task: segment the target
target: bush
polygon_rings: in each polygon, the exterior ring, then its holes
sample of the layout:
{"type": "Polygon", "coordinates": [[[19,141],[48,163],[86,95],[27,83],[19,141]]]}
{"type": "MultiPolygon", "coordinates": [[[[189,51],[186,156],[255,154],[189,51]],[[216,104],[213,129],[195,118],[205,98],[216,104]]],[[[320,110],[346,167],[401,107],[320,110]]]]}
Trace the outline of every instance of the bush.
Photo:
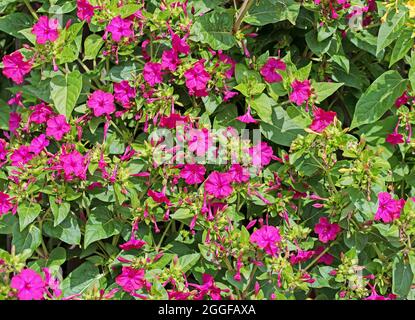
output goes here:
{"type": "Polygon", "coordinates": [[[413,249],[415,232],[415,141],[411,135],[415,119],[415,92],[414,1],[380,2],[373,0],[244,0],[226,1],[210,0],[163,1],[106,0],[7,0],[0,5],[0,46],[2,54],[0,93],[0,246],[0,299],[363,299],[372,300],[411,299],[414,295],[415,253],[413,249]]]}

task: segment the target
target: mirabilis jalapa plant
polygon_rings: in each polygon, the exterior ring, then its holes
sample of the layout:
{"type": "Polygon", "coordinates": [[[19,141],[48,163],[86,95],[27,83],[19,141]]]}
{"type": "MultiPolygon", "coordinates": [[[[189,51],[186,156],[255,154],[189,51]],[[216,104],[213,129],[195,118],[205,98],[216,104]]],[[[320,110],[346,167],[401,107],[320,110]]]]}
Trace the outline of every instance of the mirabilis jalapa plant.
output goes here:
{"type": "Polygon", "coordinates": [[[375,300],[412,299],[415,268],[415,182],[413,126],[415,122],[415,5],[413,1],[285,0],[204,1],[134,0],[8,1],[0,6],[0,46],[2,54],[0,92],[0,299],[41,300],[98,299],[356,299],[375,300]]]}

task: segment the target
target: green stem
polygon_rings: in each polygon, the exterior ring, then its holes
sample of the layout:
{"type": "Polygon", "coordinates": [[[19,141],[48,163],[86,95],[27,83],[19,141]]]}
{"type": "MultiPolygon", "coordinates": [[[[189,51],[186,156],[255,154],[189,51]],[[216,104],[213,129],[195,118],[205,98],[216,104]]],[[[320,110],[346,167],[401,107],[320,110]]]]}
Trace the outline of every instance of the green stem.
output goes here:
{"type": "Polygon", "coordinates": [[[164,239],[166,236],[168,231],[174,220],[170,220],[170,221],[163,233],[157,246],[156,247],[156,251],[158,252],[162,244],[164,239]]]}
{"type": "Polygon", "coordinates": [[[238,12],[233,28],[233,33],[237,33],[240,27],[245,16],[249,9],[252,5],[254,1],[255,0],[244,0],[244,1],[241,7],[238,12]]]}
{"type": "Polygon", "coordinates": [[[38,20],[38,16],[34,9],[33,8],[30,4],[30,1],[28,0],[24,0],[24,2],[26,6],[32,15],[36,20],[38,20]]]}
{"type": "Polygon", "coordinates": [[[248,282],[245,289],[242,294],[242,297],[244,300],[247,294],[247,292],[251,283],[252,282],[258,267],[257,265],[254,265],[253,269],[248,280],[248,282]]]}
{"type": "Polygon", "coordinates": [[[314,259],[304,270],[305,271],[309,270],[314,264],[318,262],[318,261],[323,255],[329,251],[329,249],[337,242],[333,242],[327,247],[314,259]]]}

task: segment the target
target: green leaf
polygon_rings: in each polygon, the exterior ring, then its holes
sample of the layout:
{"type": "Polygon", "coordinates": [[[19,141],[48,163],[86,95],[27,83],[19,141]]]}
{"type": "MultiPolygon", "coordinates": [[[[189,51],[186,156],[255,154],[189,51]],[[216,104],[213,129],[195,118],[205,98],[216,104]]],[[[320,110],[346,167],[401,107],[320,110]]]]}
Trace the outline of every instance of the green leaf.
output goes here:
{"type": "Polygon", "coordinates": [[[260,95],[251,100],[250,101],[250,102],[252,109],[256,111],[261,120],[265,121],[266,122],[271,122],[272,111],[272,107],[276,105],[276,103],[274,100],[264,93],[260,95]]]}
{"type": "Polygon", "coordinates": [[[70,204],[66,202],[59,203],[61,204],[56,203],[56,198],[51,196],[49,199],[51,210],[54,217],[54,227],[55,227],[61,223],[66,218],[70,211],[70,204]]]}
{"type": "Polygon", "coordinates": [[[327,82],[318,82],[311,84],[314,89],[317,97],[316,100],[319,103],[323,101],[328,97],[332,95],[335,92],[342,86],[343,86],[343,83],[327,82]]]}
{"type": "Polygon", "coordinates": [[[392,107],[395,101],[404,91],[408,81],[403,79],[398,72],[394,70],[391,70],[384,73],[373,82],[357,102],[351,128],[355,128],[363,124],[373,123],[382,117],[383,114],[391,107],[392,107]]]}
{"type": "Polygon", "coordinates": [[[107,208],[103,207],[97,207],[92,210],[89,215],[85,230],[84,247],[85,249],[92,243],[99,240],[107,238],[120,233],[122,226],[119,222],[114,220],[111,212],[107,208]]]}
{"type": "Polygon", "coordinates": [[[25,39],[25,36],[21,33],[19,31],[26,28],[32,27],[33,23],[33,18],[27,14],[19,12],[15,12],[0,18],[0,30],[11,35],[16,38],[21,39],[25,39]]]}
{"type": "Polygon", "coordinates": [[[41,211],[41,206],[37,203],[33,203],[23,202],[18,205],[18,215],[19,219],[20,231],[23,231],[29,224],[35,220],[40,213],[41,211]]]}
{"type": "Polygon", "coordinates": [[[101,36],[100,36],[96,34],[91,34],[85,39],[84,46],[84,59],[82,60],[91,60],[95,59],[104,43],[104,41],[101,36]]]}
{"type": "Polygon", "coordinates": [[[399,37],[396,42],[392,52],[389,64],[389,68],[390,67],[398,61],[402,59],[411,48],[413,46],[414,40],[411,36],[412,36],[412,31],[410,30],[405,30],[399,37]]]}
{"type": "Polygon", "coordinates": [[[296,138],[298,134],[304,134],[304,129],[310,124],[310,120],[305,117],[298,108],[293,109],[293,107],[288,107],[289,111],[290,109],[291,117],[282,107],[278,107],[274,108],[272,114],[272,120],[270,123],[262,122],[260,126],[261,131],[264,137],[280,145],[286,146],[290,146],[292,141],[296,138]]]}
{"type": "Polygon", "coordinates": [[[10,109],[8,105],[1,99],[0,100],[0,129],[3,130],[9,130],[9,121],[10,109]]]}
{"type": "Polygon", "coordinates": [[[89,262],[85,262],[80,266],[70,273],[64,280],[61,285],[63,296],[68,296],[76,294],[82,293],[92,285],[98,281],[102,275],[100,273],[98,268],[93,264],[89,262]]]}
{"type": "Polygon", "coordinates": [[[250,9],[244,19],[246,23],[257,26],[262,26],[267,24],[274,23],[281,21],[287,20],[294,25],[300,10],[301,4],[293,0],[262,0],[260,1],[254,1],[254,3],[250,9]]]}
{"type": "Polygon", "coordinates": [[[198,17],[195,21],[191,29],[191,38],[193,41],[200,42],[207,44],[214,50],[227,50],[233,47],[237,43],[235,38],[232,33],[234,17],[233,10],[215,10],[198,17]]]}
{"type": "Polygon", "coordinates": [[[181,267],[182,272],[186,273],[188,271],[197,263],[200,258],[200,254],[198,253],[193,253],[195,254],[190,254],[179,257],[179,264],[181,267]]]}
{"type": "Polygon", "coordinates": [[[194,213],[189,210],[191,209],[185,208],[179,208],[176,212],[170,215],[171,218],[175,220],[185,220],[193,217],[194,215],[194,213]]]}
{"type": "Polygon", "coordinates": [[[66,243],[72,245],[79,245],[81,240],[81,233],[79,225],[77,219],[72,215],[68,215],[64,221],[55,227],[53,225],[52,221],[49,220],[45,222],[43,226],[44,228],[44,232],[51,237],[57,238],[66,243]]]}
{"type": "Polygon", "coordinates": [[[62,247],[56,247],[58,248],[54,248],[50,253],[48,257],[47,264],[48,267],[55,266],[61,266],[66,260],[66,249],[62,247]]]}
{"type": "Polygon", "coordinates": [[[415,50],[413,50],[411,56],[410,63],[410,67],[408,75],[409,80],[411,84],[412,89],[415,90],[415,50]]]}
{"type": "Polygon", "coordinates": [[[68,119],[69,119],[79,97],[82,87],[82,74],[76,70],[66,75],[58,75],[52,78],[50,85],[51,89],[51,97],[58,112],[63,115],[68,119]]]}
{"type": "Polygon", "coordinates": [[[385,48],[401,35],[399,31],[405,23],[407,11],[401,10],[396,11],[392,9],[387,16],[386,21],[382,23],[378,33],[376,54],[378,54],[381,50],[385,48]]]}
{"type": "Polygon", "coordinates": [[[17,254],[22,253],[25,249],[29,249],[33,253],[39,246],[41,244],[42,236],[40,229],[34,225],[30,225],[29,227],[22,231],[20,231],[19,225],[15,224],[12,235],[12,243],[15,247],[17,254]]]}
{"type": "Polygon", "coordinates": [[[414,275],[412,270],[410,264],[405,262],[401,257],[396,257],[393,263],[393,268],[392,289],[393,293],[397,294],[401,298],[406,298],[410,290],[411,286],[413,282],[414,275]]]}

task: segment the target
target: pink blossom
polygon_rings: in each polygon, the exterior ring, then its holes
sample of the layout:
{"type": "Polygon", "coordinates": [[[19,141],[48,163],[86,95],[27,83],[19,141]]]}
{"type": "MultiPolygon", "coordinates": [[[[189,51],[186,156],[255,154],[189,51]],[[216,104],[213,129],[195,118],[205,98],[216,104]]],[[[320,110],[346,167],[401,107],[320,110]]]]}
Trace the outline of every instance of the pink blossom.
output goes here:
{"type": "Polygon", "coordinates": [[[170,200],[169,200],[164,192],[157,192],[153,190],[149,189],[147,193],[147,195],[151,197],[155,202],[160,203],[166,203],[167,205],[171,205],[171,204],[170,200]]]}
{"type": "Polygon", "coordinates": [[[9,130],[14,134],[16,134],[16,130],[20,127],[21,117],[21,116],[19,113],[15,112],[10,112],[9,123],[9,130]]]}
{"type": "Polygon", "coordinates": [[[340,226],[339,225],[335,223],[331,224],[328,219],[329,218],[323,217],[319,218],[319,223],[316,224],[314,228],[314,232],[319,235],[319,240],[324,243],[331,241],[336,239],[337,235],[341,230],[340,226]]]}
{"type": "Polygon", "coordinates": [[[180,62],[176,51],[172,49],[168,50],[165,50],[162,55],[162,60],[161,65],[163,70],[169,70],[172,72],[176,71],[177,67],[180,62]]]}
{"type": "Polygon", "coordinates": [[[269,83],[273,83],[282,81],[282,77],[278,72],[277,74],[277,70],[280,70],[285,71],[286,69],[286,65],[282,60],[271,57],[267,61],[264,65],[260,70],[261,75],[263,76],[265,81],[269,83]]]}
{"type": "Polygon", "coordinates": [[[121,249],[127,251],[135,249],[139,249],[145,245],[146,243],[146,242],[140,239],[136,239],[132,238],[130,240],[123,244],[119,246],[121,249]]]}
{"type": "Polygon", "coordinates": [[[41,153],[41,151],[49,145],[49,141],[48,140],[44,134],[42,134],[32,140],[28,150],[36,155],[37,155],[41,153]]]}
{"type": "Polygon", "coordinates": [[[81,20],[88,21],[86,22],[90,23],[92,18],[94,15],[94,13],[95,7],[90,4],[87,0],[77,0],[77,17],[81,20]]]}
{"type": "Polygon", "coordinates": [[[249,123],[258,123],[258,121],[253,118],[251,114],[251,110],[249,106],[248,105],[247,111],[244,115],[240,116],[239,115],[236,119],[240,121],[248,124],[249,123]]]}
{"type": "Polygon", "coordinates": [[[249,181],[250,177],[250,176],[249,172],[247,168],[245,168],[239,164],[232,164],[228,172],[231,176],[233,181],[237,183],[244,183],[249,181]]]}
{"type": "Polygon", "coordinates": [[[127,266],[123,266],[125,267],[122,267],[122,273],[118,276],[117,276],[115,280],[118,285],[122,287],[124,291],[131,293],[133,293],[138,290],[144,287],[145,285],[145,278],[144,280],[145,270],[143,269],[136,269],[132,267],[127,266]]]}
{"type": "Polygon", "coordinates": [[[7,157],[7,151],[6,146],[7,148],[7,142],[3,139],[0,138],[0,160],[5,160],[7,157]]]}
{"type": "Polygon", "coordinates": [[[30,161],[33,157],[33,156],[30,152],[29,147],[23,145],[14,151],[10,157],[10,159],[12,163],[13,166],[20,166],[25,164],[30,161]]]}
{"type": "Polygon", "coordinates": [[[124,80],[119,83],[114,83],[114,96],[116,101],[120,103],[125,107],[129,107],[130,103],[130,100],[135,98],[137,93],[136,94],[136,89],[130,86],[128,81],[124,80]]]}
{"type": "Polygon", "coordinates": [[[29,107],[33,111],[29,118],[30,122],[33,122],[37,124],[42,124],[46,122],[50,117],[53,113],[53,110],[43,102],[42,103],[29,107]]]}
{"type": "Polygon", "coordinates": [[[30,73],[31,69],[32,69],[32,65],[31,61],[25,61],[23,55],[19,51],[15,51],[9,55],[4,55],[2,59],[3,65],[3,70],[2,72],[4,76],[10,79],[17,84],[22,84],[24,80],[25,75],[30,73]]]}
{"type": "Polygon", "coordinates": [[[378,294],[376,291],[375,286],[371,286],[369,283],[369,285],[371,288],[371,294],[367,297],[362,300],[392,300],[396,299],[396,296],[394,294],[390,294],[387,296],[386,297],[378,294]]]}
{"type": "Polygon", "coordinates": [[[301,105],[310,98],[311,94],[311,85],[310,80],[306,80],[302,81],[295,80],[291,85],[292,89],[292,92],[289,97],[290,101],[297,104],[299,106],[301,105]]]}
{"type": "MultiPolygon", "coordinates": [[[[327,265],[331,265],[333,262],[334,258],[331,254],[327,253],[325,253],[319,258],[318,263],[323,263],[327,265]]],[[[319,246],[315,251],[315,255],[318,256],[326,249],[322,246],[319,246]]]]}
{"type": "Polygon", "coordinates": [[[93,110],[94,116],[98,117],[104,115],[109,115],[115,111],[114,98],[114,96],[110,93],[105,92],[101,90],[97,90],[92,93],[92,95],[88,98],[87,105],[88,107],[93,110]]]}
{"type": "Polygon", "coordinates": [[[11,280],[10,287],[17,290],[17,296],[19,300],[42,300],[46,291],[45,287],[45,283],[40,275],[35,272],[34,270],[30,269],[23,269],[19,274],[14,276],[11,280]]]}
{"type": "Polygon", "coordinates": [[[392,198],[392,196],[387,192],[380,192],[378,195],[378,208],[374,218],[377,221],[381,220],[385,223],[389,223],[397,219],[399,219],[401,211],[405,204],[405,200],[403,199],[396,200],[392,198]]]}
{"type": "Polygon", "coordinates": [[[270,146],[265,142],[261,142],[261,143],[256,145],[248,149],[249,154],[252,158],[252,162],[254,166],[258,166],[263,167],[269,164],[274,157],[272,147],[270,146]]]}
{"type": "Polygon", "coordinates": [[[204,180],[204,176],[206,172],[206,170],[204,166],[200,164],[186,164],[183,169],[181,169],[180,173],[180,177],[184,179],[187,184],[199,184],[203,182],[204,180]]]}
{"type": "Polygon", "coordinates": [[[184,123],[188,123],[190,121],[189,116],[181,116],[181,115],[177,113],[173,113],[168,116],[162,116],[160,119],[159,126],[171,129],[173,129],[177,126],[184,123]]]}
{"type": "Polygon", "coordinates": [[[401,107],[401,106],[406,104],[409,100],[409,96],[406,90],[401,96],[397,98],[395,102],[395,106],[398,108],[401,107]]]}
{"type": "Polygon", "coordinates": [[[221,292],[229,292],[228,288],[223,290],[223,289],[218,288],[215,284],[214,277],[208,274],[203,274],[202,279],[203,283],[202,285],[194,284],[188,284],[199,290],[199,293],[197,297],[194,298],[197,300],[202,299],[206,295],[210,296],[213,300],[221,300],[221,292]]]}
{"type": "Polygon", "coordinates": [[[0,216],[7,213],[12,210],[13,206],[11,202],[10,201],[10,197],[8,194],[1,192],[0,193],[0,216]]]}
{"type": "Polygon", "coordinates": [[[69,153],[65,153],[60,156],[60,163],[64,171],[66,180],[70,180],[73,176],[83,179],[85,175],[85,157],[76,150],[73,151],[69,153]]]}
{"type": "Polygon", "coordinates": [[[58,141],[62,140],[63,136],[71,130],[71,126],[66,122],[66,119],[64,115],[60,115],[53,117],[48,120],[47,123],[46,135],[49,137],[53,137],[54,138],[58,141]]]}
{"type": "Polygon", "coordinates": [[[143,74],[143,76],[146,82],[152,87],[156,84],[163,83],[162,66],[160,63],[148,62],[144,65],[143,74]]]}
{"type": "Polygon", "coordinates": [[[47,16],[40,16],[39,19],[34,25],[32,29],[32,34],[36,34],[36,42],[39,44],[44,44],[49,41],[53,42],[59,37],[59,33],[58,30],[59,24],[58,19],[51,18],[50,20],[47,16]]]}
{"type": "Polygon", "coordinates": [[[273,226],[264,225],[259,229],[255,230],[252,234],[250,238],[250,242],[257,245],[261,248],[264,249],[267,254],[274,256],[276,256],[278,252],[278,243],[281,242],[281,238],[280,234],[279,229],[273,226]]]}
{"type": "Polygon", "coordinates": [[[385,140],[389,143],[393,145],[401,144],[404,143],[404,139],[403,135],[400,134],[396,132],[395,132],[391,134],[388,134],[385,140]]]}
{"type": "Polygon", "coordinates": [[[294,254],[290,256],[290,263],[294,265],[294,264],[298,264],[306,261],[312,258],[315,253],[313,250],[307,250],[309,251],[302,250],[298,250],[297,254],[294,254]]]}
{"type": "Polygon", "coordinates": [[[129,38],[134,36],[134,33],[132,28],[133,26],[133,22],[129,20],[125,19],[122,19],[121,16],[116,16],[118,17],[113,18],[106,28],[106,31],[111,33],[112,37],[112,39],[116,42],[120,42],[122,38],[129,38]]]}
{"type": "Polygon", "coordinates": [[[332,123],[336,115],[336,112],[332,111],[326,111],[320,108],[314,108],[313,113],[314,117],[311,126],[310,124],[310,129],[316,132],[321,133],[326,127],[332,123]]]}
{"type": "Polygon", "coordinates": [[[194,95],[199,97],[203,97],[208,95],[206,88],[208,83],[211,78],[210,74],[205,70],[204,63],[204,58],[195,63],[193,67],[187,70],[184,74],[186,87],[189,89],[189,94],[194,95]]]}
{"type": "Polygon", "coordinates": [[[180,53],[187,55],[190,53],[190,48],[185,39],[184,38],[180,38],[177,34],[173,33],[172,34],[172,46],[175,52],[180,53]]]}
{"type": "Polygon", "coordinates": [[[213,171],[206,180],[205,184],[205,188],[206,192],[214,196],[219,199],[225,198],[229,196],[233,191],[231,184],[232,180],[232,176],[228,173],[222,173],[215,171],[213,171]]]}
{"type": "Polygon", "coordinates": [[[189,130],[188,135],[188,148],[190,152],[195,152],[197,156],[202,156],[211,148],[213,144],[212,137],[211,137],[208,129],[206,128],[202,128],[201,130],[197,129],[193,129],[189,130]]]}
{"type": "Polygon", "coordinates": [[[227,79],[231,79],[234,74],[236,65],[236,63],[232,58],[227,55],[220,52],[219,53],[219,60],[224,64],[226,64],[230,66],[226,72],[225,71],[225,76],[227,79]]]}

